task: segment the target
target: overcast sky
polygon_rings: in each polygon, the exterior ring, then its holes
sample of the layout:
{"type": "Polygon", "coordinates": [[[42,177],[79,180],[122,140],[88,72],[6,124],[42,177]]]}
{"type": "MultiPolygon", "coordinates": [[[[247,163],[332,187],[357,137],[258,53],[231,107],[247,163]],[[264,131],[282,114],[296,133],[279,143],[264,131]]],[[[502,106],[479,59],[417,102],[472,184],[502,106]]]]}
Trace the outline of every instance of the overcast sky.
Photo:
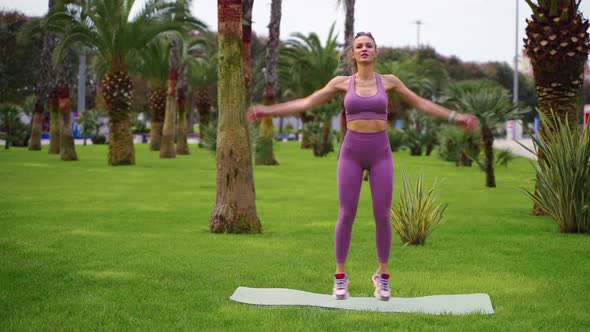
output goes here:
{"type": "MultiPolygon", "coordinates": [[[[417,25],[412,22],[419,20],[425,23],[420,27],[420,44],[432,46],[441,54],[446,56],[455,55],[465,61],[503,61],[512,63],[515,49],[516,0],[356,0],[355,13],[355,31],[370,31],[376,39],[378,45],[396,47],[417,46],[417,25]]],[[[287,39],[294,32],[308,33],[315,32],[324,40],[330,27],[334,21],[341,41],[343,41],[344,11],[336,6],[336,0],[282,0],[281,39],[287,39]]],[[[47,11],[47,0],[0,0],[0,8],[9,9],[17,9],[28,15],[44,15],[47,11]]],[[[206,22],[212,30],[217,30],[217,0],[194,0],[193,15],[206,22]]],[[[267,35],[271,0],[255,0],[253,12],[253,30],[260,35],[267,35]]],[[[531,11],[524,0],[519,0],[519,47],[521,49],[524,36],[525,18],[530,17],[531,11]]],[[[590,14],[590,0],[584,0],[580,7],[586,18],[590,14]]],[[[142,5],[145,0],[137,0],[136,6],[142,5]]]]}

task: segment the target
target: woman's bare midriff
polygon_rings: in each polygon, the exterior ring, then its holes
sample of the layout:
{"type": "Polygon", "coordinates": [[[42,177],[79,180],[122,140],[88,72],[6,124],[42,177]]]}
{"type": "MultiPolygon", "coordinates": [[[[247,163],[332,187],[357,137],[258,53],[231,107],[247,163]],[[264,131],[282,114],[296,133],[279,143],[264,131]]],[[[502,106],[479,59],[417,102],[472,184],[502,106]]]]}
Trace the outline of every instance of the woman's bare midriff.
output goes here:
{"type": "Polygon", "coordinates": [[[383,120],[367,119],[361,120],[355,120],[347,122],[347,129],[357,132],[370,133],[378,132],[386,130],[388,127],[388,122],[383,120]]]}

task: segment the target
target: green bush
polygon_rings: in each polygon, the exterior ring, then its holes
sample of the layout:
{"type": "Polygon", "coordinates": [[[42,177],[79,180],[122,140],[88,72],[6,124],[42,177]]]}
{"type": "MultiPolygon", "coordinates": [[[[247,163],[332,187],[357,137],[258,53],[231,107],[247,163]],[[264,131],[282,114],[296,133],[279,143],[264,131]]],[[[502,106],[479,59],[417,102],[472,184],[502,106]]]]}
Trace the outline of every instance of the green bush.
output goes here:
{"type": "MultiPolygon", "coordinates": [[[[552,121],[540,112],[541,121],[546,133],[533,141],[538,153],[545,156],[545,161],[540,161],[533,165],[537,175],[536,191],[521,190],[542,209],[555,219],[562,233],[590,233],[590,125],[583,129],[574,130],[570,129],[569,125],[560,121],[552,121]]],[[[534,153],[530,148],[526,149],[534,153]]]]}
{"type": "Polygon", "coordinates": [[[480,133],[479,129],[470,133],[454,125],[443,125],[437,133],[439,145],[438,151],[441,158],[447,161],[454,162],[458,166],[471,166],[472,162],[470,158],[478,158],[481,149],[480,140],[480,133]]]}
{"type": "Polygon", "coordinates": [[[436,201],[437,196],[436,192],[440,183],[435,182],[431,188],[426,191],[423,184],[423,175],[419,176],[414,188],[402,169],[402,187],[399,205],[391,210],[391,218],[392,226],[399,235],[404,245],[424,245],[427,237],[440,225],[444,223],[443,214],[448,204],[438,204],[436,201]]]}
{"type": "Polygon", "coordinates": [[[404,137],[405,135],[403,130],[394,128],[389,128],[387,131],[388,136],[390,145],[391,147],[391,151],[399,151],[399,149],[403,146],[404,142],[404,137]]]}

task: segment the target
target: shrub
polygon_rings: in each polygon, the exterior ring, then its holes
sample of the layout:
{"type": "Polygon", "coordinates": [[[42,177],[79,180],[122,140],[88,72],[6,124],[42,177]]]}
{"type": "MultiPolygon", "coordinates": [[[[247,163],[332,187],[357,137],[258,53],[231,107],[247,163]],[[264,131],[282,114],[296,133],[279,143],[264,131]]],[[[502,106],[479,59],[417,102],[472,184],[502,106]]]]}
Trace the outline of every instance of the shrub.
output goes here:
{"type": "Polygon", "coordinates": [[[480,133],[479,129],[470,133],[453,125],[442,125],[438,133],[439,149],[440,157],[448,161],[454,162],[458,166],[466,166],[470,167],[473,161],[469,158],[478,158],[481,149],[480,144],[480,133]]]}
{"type": "MultiPolygon", "coordinates": [[[[540,113],[542,125],[546,129],[546,133],[533,141],[539,154],[544,155],[546,161],[540,161],[533,166],[537,175],[536,190],[532,192],[520,189],[543,210],[553,217],[562,233],[590,233],[590,125],[583,129],[572,130],[567,123],[562,123],[559,119],[555,121],[549,120],[544,114],[540,113]]],[[[531,149],[527,148],[530,152],[534,153],[531,149]]]]}
{"type": "Polygon", "coordinates": [[[403,130],[398,129],[394,128],[389,128],[387,131],[388,136],[390,145],[391,147],[391,151],[397,151],[401,148],[404,143],[404,134],[403,130]]]}
{"type": "Polygon", "coordinates": [[[404,245],[424,245],[427,237],[440,225],[444,223],[443,214],[448,204],[440,204],[436,202],[438,186],[441,182],[435,182],[431,188],[426,191],[423,184],[423,175],[419,176],[414,188],[402,169],[402,187],[399,206],[391,211],[391,218],[392,226],[399,235],[404,245]]]}

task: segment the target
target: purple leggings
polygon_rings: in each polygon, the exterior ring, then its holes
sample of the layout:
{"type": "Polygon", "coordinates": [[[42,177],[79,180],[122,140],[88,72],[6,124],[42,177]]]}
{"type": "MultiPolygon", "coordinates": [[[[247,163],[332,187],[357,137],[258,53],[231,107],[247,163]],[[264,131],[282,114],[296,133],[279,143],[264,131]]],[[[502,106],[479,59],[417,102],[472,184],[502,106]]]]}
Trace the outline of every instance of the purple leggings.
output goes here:
{"type": "Polygon", "coordinates": [[[392,227],[390,221],[390,213],[393,190],[393,162],[387,131],[372,133],[364,133],[347,130],[340,152],[337,174],[339,205],[338,219],[334,235],[336,263],[345,263],[350,245],[352,228],[357,210],[364,169],[369,170],[369,178],[373,207],[373,213],[375,221],[375,239],[378,259],[380,263],[387,263],[389,258],[392,234],[392,227]]]}

